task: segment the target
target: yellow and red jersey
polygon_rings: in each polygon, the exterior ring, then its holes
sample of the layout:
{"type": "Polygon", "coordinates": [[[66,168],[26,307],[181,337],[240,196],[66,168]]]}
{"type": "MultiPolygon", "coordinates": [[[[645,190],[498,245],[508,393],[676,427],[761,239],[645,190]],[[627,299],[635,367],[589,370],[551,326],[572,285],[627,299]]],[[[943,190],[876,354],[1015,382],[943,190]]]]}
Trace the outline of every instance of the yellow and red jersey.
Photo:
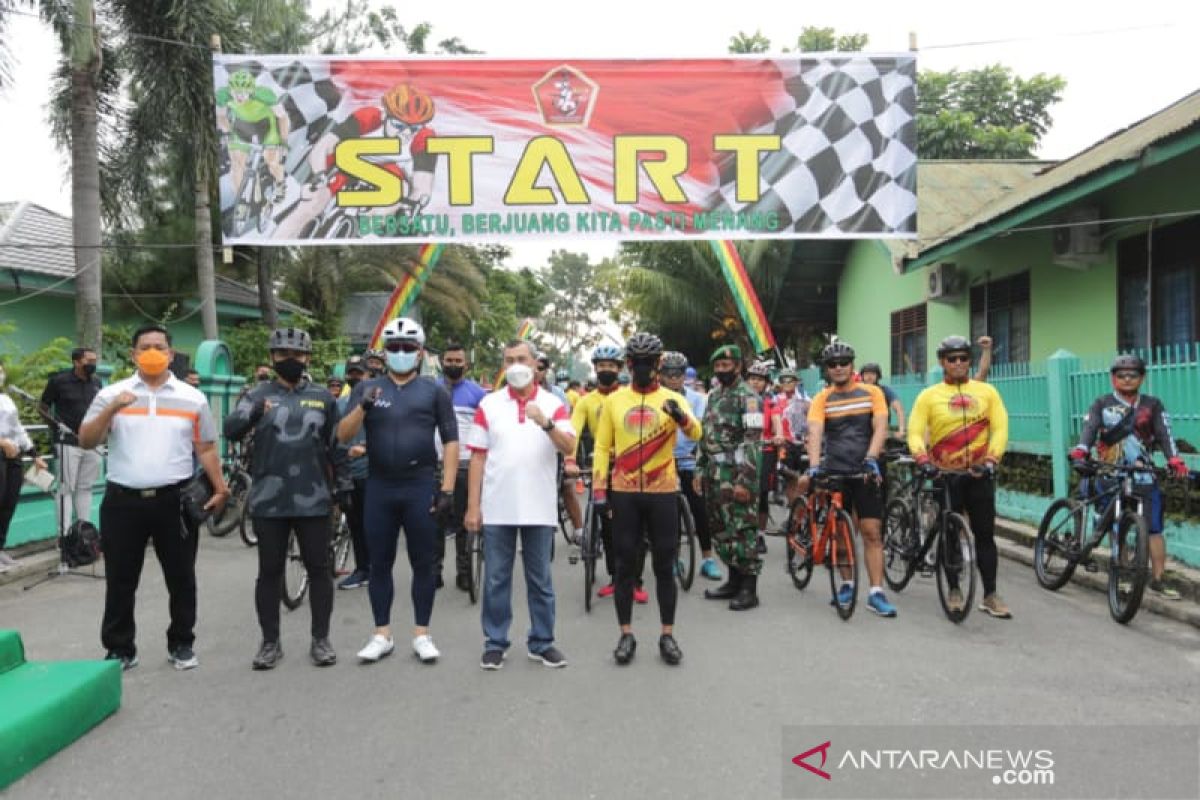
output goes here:
{"type": "Polygon", "coordinates": [[[677,430],[682,430],[690,439],[699,439],[702,431],[700,422],[692,415],[688,402],[681,394],[656,385],[645,393],[629,386],[621,388],[604,398],[600,411],[593,462],[593,484],[595,488],[629,492],[668,493],[678,491],[678,478],[675,466],[674,451],[677,430]],[[674,399],[686,416],[685,424],[681,427],[662,409],[668,399],[674,399]],[[611,486],[609,479],[611,460],[611,486]]]}
{"type": "Polygon", "coordinates": [[[908,422],[908,444],[913,456],[927,453],[934,464],[943,469],[964,470],[990,459],[998,462],[1003,456],[1008,440],[1008,415],[1000,395],[991,384],[969,380],[960,384],[939,383],[923,390],[915,402],[908,422]]]}

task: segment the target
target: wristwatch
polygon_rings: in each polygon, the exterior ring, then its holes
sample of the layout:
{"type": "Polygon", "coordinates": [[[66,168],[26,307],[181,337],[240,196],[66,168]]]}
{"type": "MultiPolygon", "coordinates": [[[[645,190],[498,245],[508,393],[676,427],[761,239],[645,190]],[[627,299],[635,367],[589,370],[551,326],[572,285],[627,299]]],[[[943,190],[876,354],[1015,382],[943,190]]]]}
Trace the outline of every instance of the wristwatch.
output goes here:
{"type": "Polygon", "coordinates": [[[544,431],[548,433],[552,431],[555,427],[555,423],[551,420],[547,420],[545,425],[541,426],[544,431]]]}

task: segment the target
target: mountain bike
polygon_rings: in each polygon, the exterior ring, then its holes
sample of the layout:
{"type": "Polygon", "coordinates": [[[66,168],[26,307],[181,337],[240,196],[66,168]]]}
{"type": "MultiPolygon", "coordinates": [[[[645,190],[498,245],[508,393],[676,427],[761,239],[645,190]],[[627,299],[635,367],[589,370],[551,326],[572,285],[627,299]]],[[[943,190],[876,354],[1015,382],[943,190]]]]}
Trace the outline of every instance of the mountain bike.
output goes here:
{"type": "MultiPolygon", "coordinates": [[[[950,487],[953,480],[983,480],[968,472],[946,471],[930,474],[914,471],[911,478],[901,484],[884,508],[884,555],[885,579],[892,591],[901,592],[918,570],[936,572],[939,602],[947,618],[958,625],[969,616],[976,590],[975,549],[968,521],[962,514],[951,510],[950,487]],[[951,604],[951,591],[959,590],[961,603],[951,604]]],[[[899,458],[896,463],[910,465],[913,459],[899,458]]]]}
{"type": "Polygon", "coordinates": [[[797,557],[789,561],[792,579],[796,588],[802,590],[808,585],[815,565],[823,564],[827,567],[834,607],[841,619],[850,620],[857,603],[860,565],[855,547],[856,527],[853,519],[843,504],[843,488],[848,481],[872,479],[869,475],[858,473],[848,474],[827,473],[812,478],[808,494],[798,496],[792,503],[789,517],[787,542],[797,557]],[[851,586],[850,597],[844,603],[838,600],[839,585],[851,586]]]}
{"type": "Polygon", "coordinates": [[[590,466],[586,468],[582,467],[580,476],[584,483],[584,491],[583,507],[584,523],[580,545],[580,557],[583,565],[585,611],[590,612],[593,599],[597,564],[603,557],[603,547],[601,533],[603,522],[595,511],[593,502],[592,477],[590,466]]]}
{"type": "MultiPolygon", "coordinates": [[[[294,531],[289,533],[287,552],[281,592],[282,601],[289,610],[294,610],[301,605],[308,589],[309,579],[298,541],[294,531]]],[[[352,539],[349,524],[345,513],[338,509],[333,512],[332,519],[333,526],[330,547],[330,572],[333,579],[346,574],[349,555],[352,549],[352,539]]]]}
{"type": "Polygon", "coordinates": [[[1056,591],[1068,582],[1079,564],[1090,565],[1091,553],[1107,535],[1109,541],[1108,570],[1108,601],[1110,614],[1117,623],[1126,624],[1136,615],[1149,577],[1149,526],[1144,514],[1143,499],[1135,493],[1135,480],[1137,475],[1158,475],[1158,471],[1150,467],[1125,466],[1089,461],[1075,467],[1085,476],[1080,486],[1080,496],[1056,499],[1048,508],[1039,526],[1034,548],[1034,564],[1037,581],[1046,589],[1056,591]]]}
{"type": "MultiPolygon", "coordinates": [[[[250,449],[247,442],[230,442],[230,456],[223,466],[224,475],[230,494],[225,505],[220,512],[210,516],[206,523],[210,534],[216,537],[226,536],[236,528],[244,528],[245,512],[252,481],[249,470],[249,455],[250,449]]],[[[245,542],[245,533],[239,532],[245,542]]],[[[247,541],[248,546],[254,544],[247,541]]]]}

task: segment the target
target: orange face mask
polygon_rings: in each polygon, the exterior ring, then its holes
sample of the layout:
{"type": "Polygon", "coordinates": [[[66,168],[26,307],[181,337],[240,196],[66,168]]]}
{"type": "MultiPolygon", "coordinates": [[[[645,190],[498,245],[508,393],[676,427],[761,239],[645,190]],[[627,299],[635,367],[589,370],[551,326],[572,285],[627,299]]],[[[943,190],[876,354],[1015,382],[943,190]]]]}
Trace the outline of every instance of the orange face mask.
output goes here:
{"type": "Polygon", "coordinates": [[[142,352],[136,356],[135,360],[140,370],[148,376],[153,377],[160,375],[166,370],[170,363],[170,359],[166,352],[155,349],[149,349],[142,352]]]}

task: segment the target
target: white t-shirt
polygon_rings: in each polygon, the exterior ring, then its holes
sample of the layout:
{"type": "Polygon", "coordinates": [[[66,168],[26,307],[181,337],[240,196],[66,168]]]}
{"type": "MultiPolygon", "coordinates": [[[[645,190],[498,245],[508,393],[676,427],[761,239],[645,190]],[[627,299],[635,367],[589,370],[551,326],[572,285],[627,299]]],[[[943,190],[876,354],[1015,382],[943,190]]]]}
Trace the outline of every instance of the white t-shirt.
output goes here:
{"type": "Polygon", "coordinates": [[[565,404],[548,391],[537,388],[527,401],[520,398],[508,387],[485,395],[477,408],[472,426],[465,440],[470,450],[487,452],[481,499],[481,512],[483,525],[556,525],[558,496],[557,451],[548,434],[525,416],[527,403],[536,403],[548,420],[552,420],[558,429],[574,437],[574,433],[565,404]]]}

